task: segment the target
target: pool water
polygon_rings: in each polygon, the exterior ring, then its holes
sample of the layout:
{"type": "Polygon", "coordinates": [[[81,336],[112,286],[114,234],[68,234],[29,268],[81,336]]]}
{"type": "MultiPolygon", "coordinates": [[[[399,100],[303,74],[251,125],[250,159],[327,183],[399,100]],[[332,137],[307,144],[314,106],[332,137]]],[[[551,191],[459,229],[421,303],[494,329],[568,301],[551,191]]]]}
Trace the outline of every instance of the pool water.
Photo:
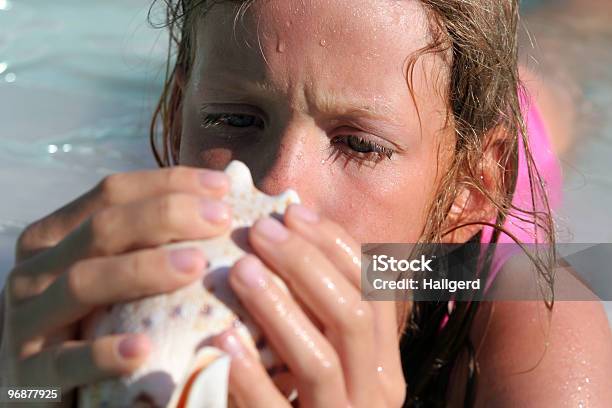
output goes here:
{"type": "MultiPolygon", "coordinates": [[[[149,0],[55,0],[0,0],[0,192],[0,281],[12,266],[14,242],[20,230],[28,223],[48,213],[89,188],[108,173],[155,166],[148,144],[147,129],[152,108],[160,91],[165,62],[167,41],[164,31],[152,29],[146,22],[149,0]]],[[[566,241],[583,242],[612,242],[612,230],[609,215],[612,199],[612,98],[612,24],[600,24],[601,16],[575,14],[568,1],[523,1],[527,9],[526,24],[538,40],[538,47],[532,51],[546,75],[547,65],[543,55],[549,53],[561,63],[580,91],[576,101],[580,118],[579,132],[571,155],[564,159],[565,181],[565,204],[557,216],[566,241]]]]}
{"type": "Polygon", "coordinates": [[[148,2],[140,0],[92,1],[64,0],[50,2],[45,0],[0,0],[0,147],[0,187],[3,192],[0,204],[0,272],[5,273],[10,268],[15,237],[24,225],[56,208],[86,190],[107,173],[154,166],[146,135],[150,112],[160,89],[167,43],[164,30],[152,30],[146,22],[148,2]]]}

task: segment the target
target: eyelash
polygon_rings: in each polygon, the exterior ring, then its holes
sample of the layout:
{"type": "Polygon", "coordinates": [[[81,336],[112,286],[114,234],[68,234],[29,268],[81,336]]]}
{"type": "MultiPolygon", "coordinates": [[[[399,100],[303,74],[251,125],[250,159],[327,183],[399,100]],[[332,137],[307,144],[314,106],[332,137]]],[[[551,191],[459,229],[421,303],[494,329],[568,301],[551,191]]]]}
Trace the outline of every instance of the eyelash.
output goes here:
{"type": "Polygon", "coordinates": [[[264,124],[262,120],[253,115],[244,114],[222,113],[216,113],[212,114],[205,114],[202,125],[205,128],[223,127],[222,126],[234,128],[246,128],[251,126],[255,126],[262,129],[264,124]],[[246,117],[253,118],[255,124],[251,124],[247,126],[235,126],[228,123],[228,117],[240,117],[243,119],[246,117]]]}
{"type": "MultiPolygon", "coordinates": [[[[355,160],[364,161],[369,161],[377,163],[385,159],[391,159],[395,151],[358,135],[349,134],[337,136],[332,139],[330,144],[333,148],[355,160]],[[357,150],[355,144],[360,145],[362,151],[357,150]]],[[[215,113],[213,114],[205,114],[202,124],[205,129],[226,127],[238,129],[245,129],[254,126],[260,129],[264,128],[264,122],[254,115],[226,113],[215,113]],[[246,126],[236,126],[229,123],[232,117],[240,117],[241,119],[252,118],[251,123],[246,126]]]]}
{"type": "Polygon", "coordinates": [[[395,151],[365,138],[361,136],[348,134],[350,135],[343,135],[335,137],[331,140],[331,145],[337,149],[341,150],[345,154],[355,159],[365,161],[371,161],[377,163],[385,159],[391,159],[395,151]],[[368,151],[359,151],[355,149],[354,143],[361,145],[368,151]],[[351,151],[346,151],[347,147],[351,151]]]}

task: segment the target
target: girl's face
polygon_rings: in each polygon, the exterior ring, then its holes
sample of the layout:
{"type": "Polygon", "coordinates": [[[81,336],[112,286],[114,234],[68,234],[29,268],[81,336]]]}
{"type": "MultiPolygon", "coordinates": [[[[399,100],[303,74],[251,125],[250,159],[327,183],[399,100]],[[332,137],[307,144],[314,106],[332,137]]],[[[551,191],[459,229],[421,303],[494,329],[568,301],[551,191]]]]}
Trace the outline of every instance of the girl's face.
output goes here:
{"type": "Polygon", "coordinates": [[[222,169],[233,159],[241,160],[250,167],[258,187],[269,194],[277,194],[288,188],[296,189],[304,203],[340,224],[359,242],[414,242],[419,238],[439,181],[446,171],[454,142],[451,130],[445,129],[447,100],[445,93],[448,77],[444,62],[436,54],[418,58],[412,77],[412,97],[408,85],[411,76],[407,73],[409,58],[430,41],[426,13],[418,1],[374,0],[266,0],[254,2],[241,17],[236,17],[237,5],[233,2],[223,2],[214,6],[198,24],[194,42],[195,58],[185,90],[183,110],[183,130],[180,157],[181,164],[222,169]]]}

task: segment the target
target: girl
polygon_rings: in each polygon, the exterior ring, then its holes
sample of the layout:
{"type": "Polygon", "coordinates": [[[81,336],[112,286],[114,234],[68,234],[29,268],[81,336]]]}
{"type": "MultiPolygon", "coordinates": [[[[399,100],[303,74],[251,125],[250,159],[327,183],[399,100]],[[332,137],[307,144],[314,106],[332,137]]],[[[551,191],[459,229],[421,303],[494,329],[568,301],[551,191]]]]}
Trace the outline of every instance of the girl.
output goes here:
{"type": "MultiPolygon", "coordinates": [[[[517,2],[492,0],[320,0],[184,1],[168,3],[169,23],[178,52],[151,129],[154,136],[161,126],[162,148],[154,150],[163,170],[111,175],[85,195],[27,228],[18,241],[17,262],[4,291],[2,354],[4,360],[3,385],[57,385],[65,391],[67,403],[75,386],[135,370],[148,354],[148,339],[136,333],[114,335],[89,343],[78,340],[78,322],[95,307],[174,289],[199,278],[207,255],[191,249],[170,252],[156,247],[162,243],[211,237],[227,229],[230,209],[220,202],[229,185],[221,170],[232,158],[247,162],[261,190],[273,195],[291,187],[298,191],[304,205],[290,207],[283,222],[263,218],[248,232],[255,253],[239,261],[229,274],[232,287],[259,324],[295,379],[301,406],[509,406],[610,405],[611,335],[600,304],[556,302],[551,310],[544,302],[444,303],[361,302],[358,267],[337,242],[356,252],[364,242],[499,242],[511,237],[554,243],[547,192],[540,174],[549,173],[536,159],[547,151],[543,134],[524,132],[521,105],[527,101],[519,87],[516,44],[517,2]],[[293,289],[295,302],[268,283],[274,272],[293,289]]],[[[285,407],[289,405],[261,365],[245,351],[230,330],[215,339],[232,357],[230,395],[240,407],[285,407]]]]}

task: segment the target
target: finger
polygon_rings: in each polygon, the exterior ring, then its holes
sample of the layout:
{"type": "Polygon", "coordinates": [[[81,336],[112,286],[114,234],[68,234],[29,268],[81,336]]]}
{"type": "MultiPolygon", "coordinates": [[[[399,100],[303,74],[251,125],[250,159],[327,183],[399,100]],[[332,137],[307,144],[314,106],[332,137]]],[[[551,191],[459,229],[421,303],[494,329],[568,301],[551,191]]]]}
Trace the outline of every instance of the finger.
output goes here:
{"type": "MultiPolygon", "coordinates": [[[[360,288],[361,270],[360,247],[344,229],[334,222],[302,205],[295,204],[290,206],[285,214],[285,223],[289,229],[317,247],[331,262],[339,270],[351,281],[354,286],[360,288]]],[[[389,301],[374,301],[369,303],[373,311],[375,327],[377,349],[386,351],[377,354],[379,358],[377,370],[385,383],[387,379],[402,378],[403,374],[399,349],[398,345],[399,337],[396,303],[389,301]]]]}
{"type": "Polygon", "coordinates": [[[279,391],[261,363],[256,359],[243,347],[238,338],[232,331],[228,331],[216,337],[213,341],[214,345],[228,353],[231,357],[231,364],[229,380],[229,392],[238,407],[259,408],[273,408],[290,407],[288,401],[279,391]]]}
{"type": "Polygon", "coordinates": [[[378,384],[371,379],[376,376],[377,368],[376,353],[384,351],[376,349],[373,315],[369,304],[363,301],[357,288],[353,286],[315,246],[287,229],[279,222],[271,217],[258,221],[251,230],[249,236],[251,244],[259,256],[291,287],[293,292],[325,327],[325,332],[339,354],[346,380],[348,393],[352,401],[367,401],[376,396],[374,392],[378,389],[378,384]]]}
{"type": "Polygon", "coordinates": [[[120,256],[91,259],[77,263],[52,284],[41,294],[14,305],[11,317],[16,327],[15,336],[21,342],[76,321],[88,314],[96,307],[174,290],[193,281],[202,275],[206,265],[205,257],[200,250],[193,248],[159,249],[144,250],[120,256]]]}
{"type": "Polygon", "coordinates": [[[271,280],[272,275],[255,256],[247,255],[236,263],[230,271],[230,283],[236,294],[264,332],[265,336],[296,378],[300,403],[306,406],[346,406],[346,391],[341,367],[338,356],[325,337],[313,325],[294,301],[271,280]]]}
{"type": "Polygon", "coordinates": [[[84,258],[118,254],[132,250],[155,246],[181,240],[204,239],[218,235],[228,229],[230,224],[230,207],[220,201],[183,194],[173,194],[140,202],[107,208],[95,214],[80,227],[54,247],[19,264],[13,272],[25,282],[21,285],[33,291],[33,279],[39,285],[49,284],[57,275],[74,263],[84,258]]]}
{"type": "Polygon", "coordinates": [[[60,244],[58,250],[72,250],[81,242],[85,243],[82,247],[84,257],[116,254],[131,250],[155,246],[181,240],[204,239],[219,235],[229,228],[231,208],[221,201],[185,194],[171,194],[151,199],[108,208],[93,215],[82,227],[60,244]]]}
{"type": "Polygon", "coordinates": [[[17,248],[17,258],[18,262],[41,250],[55,245],[79,225],[96,212],[104,208],[173,193],[184,193],[198,195],[213,198],[221,198],[229,189],[229,179],[224,172],[178,166],[170,168],[114,174],[106,177],[95,187],[70,203],[27,227],[19,238],[17,248]]]}
{"type": "Polygon", "coordinates": [[[302,205],[296,204],[291,204],[285,214],[285,223],[287,227],[318,248],[335,266],[340,271],[344,274],[355,287],[360,288],[361,270],[360,246],[354,240],[346,231],[337,224],[302,205]]]}
{"type": "Polygon", "coordinates": [[[23,374],[22,383],[29,386],[50,387],[61,387],[62,392],[67,392],[79,386],[99,381],[108,378],[131,373],[143,363],[149,354],[151,349],[150,342],[147,337],[141,334],[104,336],[91,342],[75,341],[61,344],[45,350],[22,361],[20,370],[23,374]]]}

